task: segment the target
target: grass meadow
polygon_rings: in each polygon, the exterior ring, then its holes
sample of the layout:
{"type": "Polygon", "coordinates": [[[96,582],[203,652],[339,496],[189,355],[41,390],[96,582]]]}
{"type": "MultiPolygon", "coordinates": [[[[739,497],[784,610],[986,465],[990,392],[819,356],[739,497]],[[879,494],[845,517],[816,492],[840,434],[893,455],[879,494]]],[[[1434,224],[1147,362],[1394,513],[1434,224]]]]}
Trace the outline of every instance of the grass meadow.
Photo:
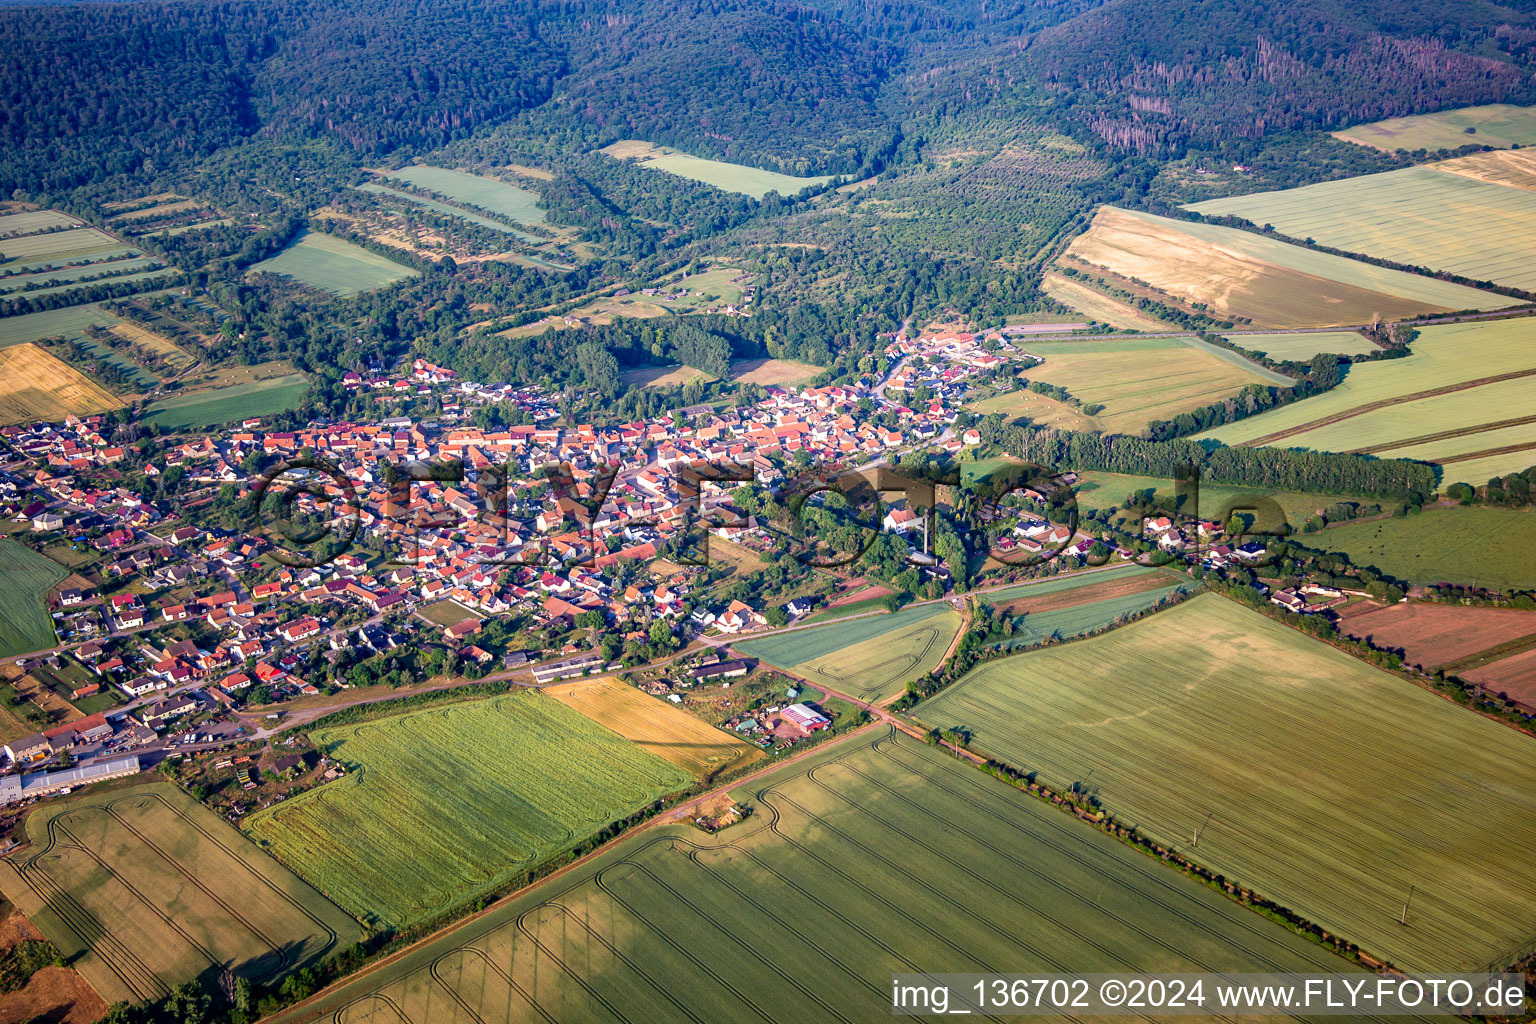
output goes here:
{"type": "Polygon", "coordinates": [[[514,236],[525,241],[544,241],[540,237],[520,230],[510,225],[456,206],[436,201],[376,183],[370,183],[359,186],[360,190],[385,198],[410,203],[443,215],[458,218],[472,224],[514,236]]]}
{"type": "Polygon", "coordinates": [[[678,825],[649,830],[279,1020],[283,1024],[309,1020],[422,1024],[437,1020],[683,1021],[772,1024],[827,1020],[873,1024],[891,1019],[890,975],[895,972],[1054,971],[1358,971],[1346,962],[1036,799],[902,735],[873,730],[865,737],[821,751],[731,793],[757,810],[744,822],[712,836],[678,825]]]}
{"type": "Polygon", "coordinates": [[[1020,377],[1061,386],[1085,405],[1103,405],[1093,418],[1108,433],[1141,434],[1152,421],[1168,419],[1238,392],[1246,385],[1271,383],[1269,372],[1244,360],[1244,367],[1176,338],[1115,338],[1077,341],[1029,341],[1022,346],[1025,351],[1042,357],[1045,363],[1021,372],[1020,377]]]}
{"type": "Polygon", "coordinates": [[[170,429],[210,427],[254,417],[269,416],[298,407],[308,386],[308,379],[302,373],[293,373],[269,379],[255,381],[230,387],[180,393],[153,404],[142,420],[170,429]]]}
{"type": "MultiPolygon", "coordinates": [[[[1333,495],[1296,491],[1267,491],[1263,489],[1201,482],[1197,505],[1178,506],[1173,479],[1089,471],[1082,474],[1074,488],[1080,509],[1086,511],[1126,506],[1129,494],[1151,489],[1161,509],[1177,512],[1183,518],[1220,519],[1226,513],[1240,508],[1253,508],[1261,498],[1274,502],[1286,524],[1296,531],[1329,504],[1343,500],[1380,503],[1380,499],[1333,495]]],[[[1278,516],[1254,524],[1263,529],[1274,530],[1283,524],[1278,516]]]]}
{"type": "Polygon", "coordinates": [[[815,684],[822,684],[868,701],[878,701],[902,691],[906,683],[934,668],[961,627],[961,618],[949,605],[940,603],[907,608],[891,614],[880,614],[735,644],[736,649],[771,665],[800,674],[815,684]]]}
{"type": "Polygon", "coordinates": [[[978,748],[1059,787],[1085,783],[1116,819],[1166,843],[1407,970],[1473,970],[1504,961],[1536,931],[1536,742],[1217,595],[1201,595],[1165,612],[1095,638],[988,663],[917,709],[929,725],[969,727],[978,748]],[[1397,921],[1410,887],[1416,887],[1407,928],[1397,921]]]}
{"type": "Polygon", "coordinates": [[[1536,320],[1515,319],[1478,323],[1438,325],[1422,328],[1407,357],[1352,366],[1342,384],[1322,394],[1196,435],[1234,445],[1273,445],[1329,451],[1353,451],[1388,458],[1404,457],[1443,463],[1445,483],[1462,480],[1480,485],[1492,475],[1525,469],[1536,462],[1536,421],[1530,414],[1531,383],[1536,374],[1536,320]]]}
{"type": "MultiPolygon", "coordinates": [[[[1123,277],[1138,279],[1183,302],[1205,303],[1221,315],[1248,319],[1255,327],[1353,326],[1368,322],[1376,312],[1389,319],[1448,310],[1505,308],[1518,302],[1503,296],[1292,245],[1248,231],[1105,207],[1099,210],[1089,231],[1073,241],[1065,256],[1123,277]]],[[[1244,203],[1253,197],[1199,203],[1189,208],[1210,213],[1230,212],[1213,204],[1244,203]]],[[[1276,220],[1276,227],[1299,238],[1314,232],[1290,231],[1276,220]]],[[[1259,225],[1272,218],[1258,217],[1259,225]]]]}
{"type": "MultiPolygon", "coordinates": [[[[537,194],[509,183],[492,178],[461,171],[426,165],[412,165],[387,173],[388,177],[482,209],[525,225],[546,224],[543,212],[539,207],[537,194]]],[[[455,215],[462,215],[462,211],[454,211],[455,215]]]]}
{"type": "Polygon", "coordinates": [[[1354,564],[1374,567],[1398,578],[1422,584],[1443,582],[1500,589],[1536,589],[1536,511],[1479,507],[1430,508],[1406,517],[1348,523],[1299,538],[1307,547],[1346,553],[1354,564]]]}
{"type": "Polygon", "coordinates": [[[0,863],[0,886],[108,1002],[157,999],[212,967],[265,984],[360,940],[363,930],[341,911],[230,828],[225,822],[170,784],[152,784],[41,805],[26,821],[30,847],[0,863]]]}
{"type": "Polygon", "coordinates": [[[1503,147],[1536,144],[1536,108],[1502,104],[1492,104],[1389,119],[1360,125],[1332,133],[1336,138],[1388,151],[1400,151],[1456,149],[1469,144],[1503,147]]]}
{"type": "Polygon", "coordinates": [[[316,730],[315,744],[351,767],[346,777],[253,814],[243,822],[247,833],[326,895],[363,920],[382,926],[403,926],[470,902],[604,827],[693,782],[692,776],[559,702],[531,692],[406,713],[374,721],[316,730]]]}
{"type": "Polygon", "coordinates": [[[1245,349],[1265,353],[1270,359],[1305,361],[1320,353],[1363,354],[1376,350],[1377,346],[1362,334],[1355,331],[1294,333],[1293,334],[1230,334],[1226,337],[1234,344],[1245,349]]]}
{"type": "Polygon", "coordinates": [[[45,606],[45,597],[50,589],[65,579],[68,573],[63,567],[15,541],[0,539],[0,577],[5,580],[5,588],[0,593],[0,658],[52,647],[57,640],[52,620],[45,606]]]}
{"type": "Polygon", "coordinates": [[[616,159],[630,159],[641,165],[707,184],[728,192],[737,192],[761,200],[769,191],[776,191],[783,196],[791,196],[810,186],[820,186],[832,180],[832,176],[798,177],[753,167],[692,156],[672,149],[637,140],[623,140],[602,149],[603,153],[616,159]]]}
{"type": "Polygon", "coordinates": [[[253,265],[249,272],[275,274],[318,289],[343,296],[349,296],[381,288],[416,275],[416,270],[398,264],[357,245],[327,234],[311,232],[304,235],[277,255],[253,265]]]}
{"type": "Polygon", "coordinates": [[[94,303],[38,312],[0,319],[0,348],[33,342],[46,337],[60,336],[71,339],[83,339],[85,326],[110,326],[120,323],[118,318],[94,303]]]}
{"type": "MultiPolygon", "coordinates": [[[[1487,183],[1425,165],[1277,191],[1204,201],[1187,208],[1204,214],[1238,216],[1260,225],[1268,223],[1293,238],[1310,238],[1330,247],[1526,290],[1536,290],[1536,267],[1530,259],[1529,239],[1536,228],[1536,192],[1487,183]]],[[[1426,300],[1445,285],[1426,280],[1422,296],[1426,300]]],[[[1474,308],[1465,302],[1459,308],[1474,308]]]]}
{"type": "Polygon", "coordinates": [[[607,677],[575,681],[543,688],[542,692],[698,778],[707,778],[763,757],[762,750],[714,727],[665,700],[654,697],[616,678],[607,677]]]}

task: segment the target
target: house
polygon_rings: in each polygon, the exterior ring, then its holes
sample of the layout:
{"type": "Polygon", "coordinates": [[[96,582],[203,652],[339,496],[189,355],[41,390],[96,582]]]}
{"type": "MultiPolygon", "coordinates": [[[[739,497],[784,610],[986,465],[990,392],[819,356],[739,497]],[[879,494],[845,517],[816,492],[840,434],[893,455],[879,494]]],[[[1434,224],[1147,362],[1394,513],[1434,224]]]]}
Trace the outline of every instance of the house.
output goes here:
{"type": "Polygon", "coordinates": [[[797,703],[784,708],[781,714],[784,720],[807,735],[828,728],[831,724],[831,720],[808,705],[801,703],[797,703]]]}
{"type": "Polygon", "coordinates": [[[184,695],[160,701],[145,708],[140,715],[140,720],[147,726],[154,727],[172,719],[198,710],[200,706],[196,700],[184,695]]]}
{"type": "Polygon", "coordinates": [[[7,744],[2,748],[13,763],[18,765],[31,763],[52,756],[53,748],[49,740],[43,734],[34,734],[7,744]]]}
{"type": "Polygon", "coordinates": [[[445,633],[448,638],[454,640],[461,640],[468,636],[481,632],[481,624],[479,620],[469,618],[445,628],[445,633]]]}
{"type": "Polygon", "coordinates": [[[61,529],[63,525],[63,518],[58,514],[51,512],[44,512],[32,518],[31,528],[35,531],[46,532],[61,529]]]}

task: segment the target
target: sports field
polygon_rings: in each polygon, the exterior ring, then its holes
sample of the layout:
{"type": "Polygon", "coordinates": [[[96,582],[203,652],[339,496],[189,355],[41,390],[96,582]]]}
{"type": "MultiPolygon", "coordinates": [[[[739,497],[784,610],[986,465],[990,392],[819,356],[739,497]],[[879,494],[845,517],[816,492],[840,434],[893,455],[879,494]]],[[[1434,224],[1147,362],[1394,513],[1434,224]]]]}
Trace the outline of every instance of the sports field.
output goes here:
{"type": "Polygon", "coordinates": [[[1423,584],[1443,582],[1500,589],[1536,589],[1536,511],[1482,507],[1430,508],[1416,515],[1345,524],[1299,538],[1300,542],[1315,549],[1344,552],[1355,565],[1372,566],[1401,579],[1423,584]]]}
{"type": "Polygon", "coordinates": [[[1094,320],[1120,329],[1156,332],[1170,330],[1170,326],[1129,304],[1099,291],[1080,281],[1050,272],[1043,279],[1043,290],[1058,302],[1094,320]]]}
{"type": "Polygon", "coordinates": [[[655,698],[613,677],[574,681],[543,688],[544,693],[698,778],[710,777],[763,757],[761,749],[725,733],[663,699],[655,698]]]}
{"type": "MultiPolygon", "coordinates": [[[[1389,319],[1455,309],[1498,309],[1517,304],[1506,297],[1295,246],[1247,231],[1105,207],[1099,210],[1089,231],[1072,242],[1065,255],[1127,279],[1136,278],[1184,302],[1207,304],[1221,315],[1246,318],[1258,327],[1353,326],[1368,322],[1376,312],[1389,319]]],[[[1254,196],[1196,204],[1190,208],[1205,212],[1227,212],[1214,204],[1250,202],[1254,196]]],[[[1276,227],[1299,238],[1315,232],[1291,231],[1277,220],[1276,227]]],[[[1250,217],[1260,225],[1274,218],[1250,217]]]]}
{"type": "Polygon", "coordinates": [[[360,940],[363,930],[345,914],[229,828],[227,824],[172,785],[159,783],[43,804],[26,820],[30,846],[0,863],[0,886],[107,1001],[156,999],[214,966],[265,984],[360,940]]]}
{"type": "Polygon", "coordinates": [[[740,651],[774,666],[800,674],[809,680],[868,701],[878,701],[902,691],[906,683],[934,669],[959,630],[962,619],[948,604],[938,603],[904,609],[892,614],[871,615],[812,629],[793,631],[733,645],[740,651]]]}
{"type": "Polygon", "coordinates": [[[1377,350],[1377,346],[1362,334],[1355,331],[1338,331],[1292,334],[1226,334],[1231,343],[1248,350],[1262,352],[1272,359],[1281,360],[1307,361],[1319,353],[1362,354],[1377,350]]]}
{"type": "Polygon", "coordinates": [[[280,1020],[287,1024],[320,1019],[346,1024],[426,1024],[437,1021],[576,1020],[605,1024],[647,1021],[784,1024],[812,1021],[874,1022],[891,1020],[890,976],[897,971],[1347,971],[1351,966],[1134,850],[962,763],[898,734],[878,734],[813,755],[731,794],[757,808],[749,820],[713,836],[680,825],[649,831],[607,853],[280,1020]]]}
{"type": "Polygon", "coordinates": [[[1502,960],[1536,934],[1536,792],[1536,740],[1482,718],[1222,597],[1204,594],[1166,612],[1096,638],[989,663],[917,709],[929,725],[971,727],[977,747],[1060,787],[1088,781],[1108,812],[1249,886],[1405,969],[1469,970],[1502,960]],[[1397,921],[1410,886],[1416,887],[1407,928],[1397,921]]]}
{"type": "Polygon", "coordinates": [[[52,620],[46,609],[44,599],[48,591],[69,575],[63,567],[13,540],[3,539],[0,543],[0,578],[6,582],[0,593],[0,658],[50,647],[57,641],[52,620]]]}
{"type": "Polygon", "coordinates": [[[792,196],[809,186],[826,184],[833,176],[798,177],[747,166],[692,156],[669,148],[638,140],[621,140],[602,149],[603,153],[616,159],[630,159],[640,165],[711,185],[724,191],[741,193],[761,200],[769,191],[776,191],[783,196],[792,196]]]}
{"type": "Polygon", "coordinates": [[[535,193],[497,179],[461,171],[426,165],[411,165],[388,173],[387,177],[399,180],[457,201],[472,205],[523,224],[533,225],[546,223],[543,212],[538,205],[539,198],[535,193]]]}
{"type": "MultiPolygon", "coordinates": [[[[1521,289],[1536,290],[1536,267],[1530,259],[1529,237],[1536,228],[1536,192],[1493,184],[1426,166],[1420,166],[1277,191],[1204,201],[1186,208],[1210,215],[1235,215],[1261,225],[1267,223],[1293,238],[1311,238],[1326,246],[1521,289]]],[[[1428,302],[1441,285],[1427,282],[1421,296],[1428,302]]],[[[1498,308],[1484,304],[1474,308],[1498,308]]]]}
{"type": "Polygon", "coordinates": [[[1406,457],[1445,464],[1444,482],[1466,481],[1480,485],[1492,475],[1524,469],[1536,462],[1536,418],[1529,405],[1536,374],[1536,321],[1515,319],[1423,327],[1407,358],[1352,365],[1343,383],[1328,392],[1197,435],[1195,439],[1212,438],[1234,445],[1266,445],[1371,454],[1386,458],[1406,457]]]}
{"type": "Polygon", "coordinates": [[[252,266],[249,270],[254,273],[269,273],[290,278],[302,284],[344,296],[381,288],[416,275],[417,271],[332,235],[312,232],[306,234],[279,254],[252,266]]]}
{"type": "Polygon", "coordinates": [[[251,815],[242,825],[248,834],[321,891],[361,919],[383,926],[405,925],[467,903],[619,819],[693,782],[688,774],[557,701],[528,692],[407,713],[365,723],[318,730],[312,736],[317,745],[351,767],[348,776],[251,815]]]}
{"type": "Polygon", "coordinates": [[[1333,133],[1336,138],[1389,151],[1399,151],[1456,149],[1470,144],[1501,147],[1536,144],[1536,109],[1505,104],[1493,104],[1390,119],[1359,125],[1333,133]],[[1468,128],[1476,130],[1469,135],[1468,128]]]}
{"type": "Polygon", "coordinates": [[[187,392],[156,402],[142,419],[169,429],[208,427],[255,417],[269,416],[298,407],[308,386],[308,380],[303,374],[293,373],[274,378],[256,381],[231,387],[187,392]]]}
{"type": "Polygon", "coordinates": [[[25,344],[0,348],[0,426],[38,421],[61,422],[70,414],[85,415],[117,409],[122,405],[114,396],[80,372],[35,344],[25,344]]]}
{"type": "Polygon", "coordinates": [[[1239,392],[1245,385],[1273,383],[1278,376],[1248,362],[1247,369],[1178,338],[1116,338],[1078,341],[1029,341],[1022,346],[1028,353],[1043,357],[1044,363],[1021,372],[1019,376],[1061,386],[1085,405],[1102,405],[1104,409],[1094,415],[1109,433],[1140,434],[1154,420],[1165,420],[1239,392]]]}

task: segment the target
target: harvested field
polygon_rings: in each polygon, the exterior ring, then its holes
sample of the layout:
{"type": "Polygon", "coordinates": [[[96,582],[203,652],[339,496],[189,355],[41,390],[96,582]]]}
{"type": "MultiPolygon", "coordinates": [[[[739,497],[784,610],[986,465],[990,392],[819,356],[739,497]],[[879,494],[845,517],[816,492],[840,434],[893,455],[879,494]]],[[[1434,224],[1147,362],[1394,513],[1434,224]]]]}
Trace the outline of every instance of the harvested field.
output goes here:
{"type": "Polygon", "coordinates": [[[350,912],[380,926],[403,926],[470,903],[604,827],[693,782],[686,773],[559,702],[533,691],[404,713],[374,721],[317,730],[311,735],[317,745],[351,767],[348,776],[248,816],[242,827],[263,846],[350,912]]]}
{"type": "Polygon", "coordinates": [[[1435,170],[1459,175],[1488,183],[1528,190],[1536,190],[1536,154],[1526,150],[1505,150],[1482,153],[1450,160],[1431,165],[1435,170]]]}
{"type": "Polygon", "coordinates": [[[755,359],[735,362],[731,366],[731,379],[738,383],[749,383],[766,386],[781,386],[809,380],[823,372],[823,368],[814,365],[793,360],[773,359],[755,359]]]}
{"type": "Polygon", "coordinates": [[[1120,329],[1153,332],[1170,330],[1170,326],[1128,303],[1098,291],[1083,282],[1055,273],[1048,273],[1043,280],[1043,291],[1062,304],[1094,320],[1120,329]]]}
{"type": "Polygon", "coordinates": [[[1536,427],[1530,415],[1529,398],[1536,374],[1536,320],[1515,319],[1482,323],[1437,325],[1423,328],[1407,358],[1353,365],[1342,383],[1328,392],[1197,435],[1196,439],[1213,438],[1232,445],[1266,445],[1371,454],[1385,458],[1406,457],[1446,463],[1444,482],[1464,480],[1480,485],[1495,473],[1522,470],[1536,462],[1536,427]],[[1476,459],[1477,474],[1458,464],[1476,459]]]}
{"type": "Polygon", "coordinates": [[[91,987],[80,973],[71,968],[48,966],[36,972],[21,990],[0,995],[0,1020],[22,1022],[46,1022],[50,1024],[92,1024],[106,1015],[108,1005],[91,987]]]}
{"type": "Polygon", "coordinates": [[[35,344],[23,344],[0,348],[0,426],[38,421],[61,422],[69,415],[87,415],[121,408],[121,403],[113,395],[71,366],[35,344]]]}
{"type": "Polygon", "coordinates": [[[1061,341],[1031,341],[1024,346],[1025,351],[1043,357],[1045,363],[1020,372],[1020,377],[1061,386],[1086,406],[1098,404],[1105,408],[1094,415],[1109,433],[1140,434],[1152,421],[1165,420],[1239,392],[1245,385],[1270,383],[1267,372],[1254,365],[1248,370],[1176,338],[1121,338],[1103,340],[1061,341]]]}
{"type": "Polygon", "coordinates": [[[653,697],[618,679],[607,677],[559,684],[543,688],[543,692],[654,754],[703,780],[759,759],[764,753],[758,748],[717,729],[665,700],[653,697]]]}
{"type": "Polygon", "coordinates": [[[889,1020],[892,971],[979,971],[1007,963],[1009,970],[1160,971],[1216,970],[1359,971],[1345,962],[1049,806],[899,733],[875,733],[812,755],[731,793],[736,803],[756,806],[755,815],[712,836],[683,824],[649,830],[365,976],[346,983],[303,1009],[276,1017],[281,1024],[324,1019],[342,1024],[432,1024],[439,1021],[707,1021],[711,1024],[787,1024],[831,1020],[861,1024],[889,1020]]]}
{"type": "Polygon", "coordinates": [[[1500,589],[1536,589],[1536,511],[1482,507],[1431,508],[1414,515],[1342,524],[1302,538],[1301,543],[1319,550],[1344,552],[1355,565],[1374,567],[1397,578],[1421,584],[1450,583],[1500,589]]]}
{"type": "Polygon", "coordinates": [[[360,939],[362,931],[340,911],[231,830],[227,824],[170,784],[151,784],[40,805],[26,821],[32,845],[0,864],[0,885],[108,1001],[155,999],[212,966],[268,983],[360,939]]]}
{"type": "Polygon", "coordinates": [[[638,385],[657,388],[670,387],[679,387],[691,380],[710,381],[716,378],[694,367],[685,365],[678,365],[674,367],[637,367],[624,371],[621,375],[621,380],[627,385],[638,385]]]}
{"type": "Polygon", "coordinates": [[[1509,699],[1517,701],[1529,708],[1536,708],[1536,649],[1531,649],[1471,670],[1459,671],[1455,673],[1465,681],[1481,685],[1493,693],[1502,693],[1509,699]]]}
{"type": "Polygon", "coordinates": [[[249,267],[250,273],[269,273],[289,278],[305,285],[342,296],[350,296],[384,287],[418,274],[416,270],[403,266],[373,252],[334,236],[311,231],[275,256],[249,267]]]}
{"type": "MultiPolygon", "coordinates": [[[[1518,304],[1515,299],[1299,247],[1247,231],[1105,207],[1100,209],[1089,231],[1073,241],[1065,256],[1127,279],[1136,278],[1185,303],[1205,303],[1224,316],[1246,319],[1261,327],[1353,326],[1369,321],[1376,312],[1388,320],[1455,309],[1498,309],[1518,304]]],[[[1216,204],[1239,204],[1254,197],[1198,203],[1190,209],[1221,214],[1216,204]]],[[[1276,226],[1297,238],[1316,233],[1290,231],[1276,220],[1276,226]]],[[[1260,225],[1274,218],[1258,217],[1260,225]]]]}
{"type": "Polygon", "coordinates": [[[169,339],[131,323],[123,323],[110,328],[111,332],[129,342],[165,359],[170,369],[174,371],[183,369],[195,362],[196,358],[182,349],[169,339]]]}
{"type": "Polygon", "coordinates": [[[1217,595],[1201,595],[1165,612],[1095,638],[987,663],[917,709],[924,723],[937,727],[966,726],[974,731],[976,747],[1061,789],[1088,780],[1105,810],[1148,835],[1185,850],[1199,828],[1195,859],[1407,970],[1471,970],[1506,961],[1536,933],[1536,742],[1217,595]],[[1397,921],[1410,885],[1415,887],[1408,929],[1397,921]]]}
{"type": "MultiPolygon", "coordinates": [[[[1289,189],[1200,202],[1186,208],[1205,214],[1239,216],[1257,224],[1270,224],[1292,238],[1311,238],[1328,247],[1526,290],[1536,290],[1536,268],[1529,259],[1529,239],[1536,228],[1536,193],[1419,166],[1289,189]]],[[[1444,285],[1427,280],[1418,297],[1430,302],[1444,285]]],[[[1480,300],[1451,308],[1500,308],[1480,300]]]]}
{"type": "Polygon", "coordinates": [[[7,584],[0,594],[0,658],[51,647],[57,640],[51,617],[44,604],[45,594],[69,574],[63,567],[15,541],[0,539],[0,576],[7,584]]]}
{"type": "Polygon", "coordinates": [[[826,184],[832,176],[797,177],[757,168],[692,156],[664,146],[658,146],[639,140],[622,140],[603,148],[601,152],[615,159],[632,160],[641,165],[707,184],[725,191],[741,193],[760,199],[773,190],[784,196],[792,196],[809,186],[826,184]]]}
{"type": "Polygon", "coordinates": [[[925,605],[805,630],[793,631],[734,645],[740,651],[775,666],[804,676],[814,684],[822,684],[868,701],[878,701],[900,692],[905,683],[933,669],[962,625],[960,617],[948,604],[925,605]]]}
{"type": "Polygon", "coordinates": [[[1345,633],[1358,639],[1368,639],[1378,648],[1402,650],[1406,662],[1430,671],[1521,637],[1536,634],[1536,612],[1501,608],[1483,608],[1425,602],[1414,602],[1384,606],[1362,603],[1342,610],[1340,626],[1345,633]]]}
{"type": "Polygon", "coordinates": [[[1536,109],[1506,104],[1492,104],[1396,118],[1359,125],[1332,133],[1342,140],[1387,151],[1452,150],[1471,144],[1505,147],[1517,144],[1524,146],[1536,143],[1536,109]]]}
{"type": "Polygon", "coordinates": [[[981,598],[994,606],[997,614],[1019,616],[1047,612],[1118,599],[1151,591],[1161,591],[1180,581],[1180,577],[1165,571],[1127,564],[1127,568],[1055,577],[1034,584],[983,594],[981,598]]]}

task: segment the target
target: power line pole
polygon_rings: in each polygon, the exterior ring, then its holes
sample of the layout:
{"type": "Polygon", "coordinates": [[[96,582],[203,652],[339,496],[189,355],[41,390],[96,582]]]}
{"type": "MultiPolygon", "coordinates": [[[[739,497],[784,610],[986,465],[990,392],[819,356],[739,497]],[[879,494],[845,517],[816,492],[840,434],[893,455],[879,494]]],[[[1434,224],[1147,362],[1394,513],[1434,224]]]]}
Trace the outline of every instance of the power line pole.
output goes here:
{"type": "Polygon", "coordinates": [[[1406,926],[1406,920],[1409,907],[1415,887],[1411,885],[1406,899],[1403,905],[1402,913],[1400,917],[1400,924],[1406,926]]]}

